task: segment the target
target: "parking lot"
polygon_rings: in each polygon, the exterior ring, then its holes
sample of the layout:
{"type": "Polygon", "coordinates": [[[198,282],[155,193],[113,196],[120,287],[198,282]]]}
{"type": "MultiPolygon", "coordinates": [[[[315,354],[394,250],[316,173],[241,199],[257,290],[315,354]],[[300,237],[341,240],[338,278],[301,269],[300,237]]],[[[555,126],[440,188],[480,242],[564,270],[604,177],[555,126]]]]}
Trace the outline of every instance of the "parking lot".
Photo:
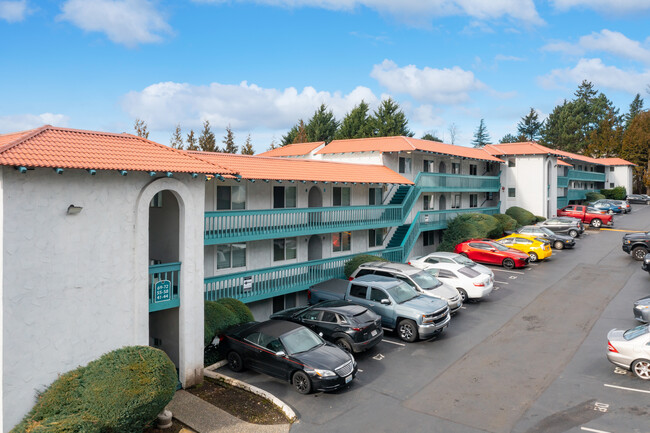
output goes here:
{"type": "Polygon", "coordinates": [[[615,217],[614,230],[589,230],[582,235],[574,249],[554,250],[550,259],[521,270],[507,270],[495,266],[495,290],[486,300],[465,305],[438,338],[407,344],[388,331],[383,342],[357,357],[360,373],[350,386],[337,392],[300,395],[287,383],[253,372],[233,373],[224,367],[220,371],[273,393],[296,410],[300,420],[290,428],[292,432],[402,431],[419,432],[518,432],[522,433],[563,432],[650,432],[650,384],[611,364],[606,360],[607,332],[614,327],[626,329],[638,325],[632,314],[632,302],[650,293],[650,275],[641,270],[641,265],[621,250],[622,230],[650,230],[650,206],[633,205],[633,213],[615,217]]]}

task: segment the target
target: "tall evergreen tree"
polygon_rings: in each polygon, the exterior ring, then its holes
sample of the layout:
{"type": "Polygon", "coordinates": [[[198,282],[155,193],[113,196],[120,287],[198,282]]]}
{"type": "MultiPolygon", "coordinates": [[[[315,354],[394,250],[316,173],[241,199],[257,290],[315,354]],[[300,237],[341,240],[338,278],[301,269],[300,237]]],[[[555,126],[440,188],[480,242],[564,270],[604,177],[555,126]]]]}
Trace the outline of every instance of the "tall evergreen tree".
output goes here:
{"type": "Polygon", "coordinates": [[[335,136],[336,139],[350,139],[371,137],[373,134],[372,126],[370,117],[368,113],[369,109],[369,105],[362,100],[359,104],[352,109],[343,119],[339,127],[335,136]]]}
{"type": "Polygon", "coordinates": [[[327,109],[326,104],[321,104],[314,114],[309,120],[305,126],[305,130],[307,142],[317,142],[322,141],[329,142],[333,140],[338,129],[339,123],[335,118],[332,111],[327,109]]]}
{"type": "Polygon", "coordinates": [[[509,133],[507,134],[501,138],[500,143],[516,143],[524,141],[526,141],[526,138],[519,136],[515,136],[509,133]]]}
{"type": "Polygon", "coordinates": [[[539,121],[539,117],[537,112],[531,107],[529,113],[521,119],[517,126],[518,132],[520,136],[524,136],[526,139],[522,141],[538,141],[540,137],[540,131],[542,127],[542,122],[539,121]]]}
{"type": "Polygon", "coordinates": [[[233,133],[230,125],[229,124],[226,128],[226,134],[222,142],[226,146],[223,148],[223,152],[228,153],[234,154],[238,152],[238,147],[234,142],[234,135],[233,133]]]}
{"type": "MultiPolygon", "coordinates": [[[[284,135],[282,137],[280,142],[280,146],[285,146],[291,144],[296,143],[296,136],[297,138],[299,132],[299,128],[298,124],[296,124],[284,135]]],[[[303,123],[302,118],[299,122],[299,123],[303,123]]]]}
{"type": "Polygon", "coordinates": [[[210,152],[218,152],[219,150],[216,144],[216,139],[214,134],[211,130],[210,124],[208,120],[205,120],[203,124],[203,130],[201,134],[198,139],[198,143],[201,151],[210,152]]]}
{"type": "Polygon", "coordinates": [[[254,151],[251,140],[251,136],[249,133],[248,135],[245,142],[241,149],[241,154],[246,155],[254,155],[254,151]]]}
{"type": "Polygon", "coordinates": [[[187,145],[186,150],[191,151],[195,151],[199,150],[199,148],[197,144],[197,139],[193,130],[189,130],[191,131],[187,134],[187,140],[186,138],[187,145]]]}
{"type": "Polygon", "coordinates": [[[477,148],[482,147],[485,145],[490,143],[490,137],[489,135],[483,119],[481,119],[476,131],[474,134],[474,138],[472,141],[473,146],[477,148]]]}
{"type": "Polygon", "coordinates": [[[145,121],[138,118],[136,118],[134,124],[134,129],[136,133],[136,135],[143,138],[148,139],[149,135],[149,132],[146,124],[145,121]]]}
{"type": "Polygon", "coordinates": [[[177,125],[173,134],[170,140],[170,147],[177,149],[183,149],[184,145],[181,130],[180,124],[177,124],[177,125]]]}
{"type": "Polygon", "coordinates": [[[382,101],[375,111],[371,119],[371,123],[373,127],[373,135],[378,137],[399,136],[406,136],[411,137],[415,135],[408,127],[408,121],[405,115],[396,102],[390,98],[382,101]]]}
{"type": "Polygon", "coordinates": [[[637,93],[634,99],[630,105],[629,110],[624,116],[625,124],[625,128],[627,129],[629,125],[635,116],[639,114],[643,109],[644,101],[641,97],[639,93],[637,93]]]}
{"type": "Polygon", "coordinates": [[[294,138],[293,143],[305,143],[310,141],[307,135],[306,126],[303,120],[301,119],[300,119],[297,125],[297,132],[294,138]]]}
{"type": "Polygon", "coordinates": [[[421,138],[421,139],[426,140],[438,142],[443,142],[443,140],[438,137],[435,130],[432,132],[428,132],[424,134],[421,138]]]}
{"type": "Polygon", "coordinates": [[[624,130],[622,122],[616,112],[610,110],[607,116],[599,122],[599,127],[591,132],[589,139],[589,143],[585,153],[597,158],[604,157],[615,157],[619,155],[621,151],[624,130]]]}
{"type": "Polygon", "coordinates": [[[637,165],[634,169],[634,191],[638,193],[650,193],[650,111],[642,111],[632,119],[629,126],[624,134],[621,150],[620,157],[625,159],[637,165]]]}

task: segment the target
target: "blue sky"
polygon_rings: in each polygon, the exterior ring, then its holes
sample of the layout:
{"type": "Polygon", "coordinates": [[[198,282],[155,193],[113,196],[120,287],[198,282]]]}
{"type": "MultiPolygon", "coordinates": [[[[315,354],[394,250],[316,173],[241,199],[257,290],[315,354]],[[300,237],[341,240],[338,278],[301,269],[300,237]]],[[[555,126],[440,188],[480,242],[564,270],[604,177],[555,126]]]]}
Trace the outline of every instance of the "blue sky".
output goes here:
{"type": "Polygon", "coordinates": [[[301,118],[308,119],[322,102],[332,109],[339,120],[363,99],[374,109],[382,98],[391,97],[402,106],[417,137],[431,131],[450,143],[449,125],[457,126],[456,144],[467,145],[482,118],[494,143],[516,129],[516,124],[533,106],[543,118],[566,97],[570,99],[581,80],[588,79],[624,112],[638,91],[645,99],[650,77],[650,41],[647,26],[650,10],[649,0],[362,0],[206,0],[184,1],[152,0],[0,0],[0,133],[29,129],[47,123],[65,127],[131,133],[136,116],[146,121],[151,131],[150,138],[167,145],[177,123],[184,132],[200,131],[202,120],[209,119],[219,142],[230,124],[240,145],[250,133],[257,153],[265,150],[301,118]]]}

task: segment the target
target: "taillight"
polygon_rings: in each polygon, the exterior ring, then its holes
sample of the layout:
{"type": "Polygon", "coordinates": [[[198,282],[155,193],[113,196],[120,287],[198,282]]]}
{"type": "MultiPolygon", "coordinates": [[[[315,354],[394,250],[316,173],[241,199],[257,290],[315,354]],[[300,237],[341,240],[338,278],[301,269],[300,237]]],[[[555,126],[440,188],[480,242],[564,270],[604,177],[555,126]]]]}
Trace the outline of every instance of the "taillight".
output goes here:
{"type": "Polygon", "coordinates": [[[363,329],[362,328],[358,328],[354,327],[352,328],[351,329],[358,332],[359,332],[363,329]]]}
{"type": "Polygon", "coordinates": [[[611,344],[612,343],[608,341],[608,351],[616,353],[619,353],[617,349],[611,344]]]}
{"type": "Polygon", "coordinates": [[[311,290],[308,290],[307,293],[307,297],[308,301],[311,300],[311,290]]]}
{"type": "Polygon", "coordinates": [[[355,278],[352,277],[349,277],[348,280],[351,281],[355,278]]]}
{"type": "Polygon", "coordinates": [[[408,265],[412,265],[411,264],[410,260],[409,262],[407,262],[408,265]]]}
{"type": "Polygon", "coordinates": [[[483,287],[486,285],[483,283],[473,283],[474,286],[479,287],[483,287]]]}
{"type": "Polygon", "coordinates": [[[219,340],[220,342],[224,340],[225,339],[225,335],[221,334],[223,335],[219,335],[219,340]]]}

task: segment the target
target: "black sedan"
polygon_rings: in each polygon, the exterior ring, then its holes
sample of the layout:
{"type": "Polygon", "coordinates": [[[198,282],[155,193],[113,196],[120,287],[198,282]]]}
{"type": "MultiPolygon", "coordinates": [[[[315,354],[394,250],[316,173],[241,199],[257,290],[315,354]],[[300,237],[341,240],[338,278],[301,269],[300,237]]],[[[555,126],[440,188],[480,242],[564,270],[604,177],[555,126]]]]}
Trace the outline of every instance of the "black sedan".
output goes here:
{"type": "Polygon", "coordinates": [[[578,220],[574,218],[568,217],[554,217],[538,223],[535,225],[547,228],[555,233],[562,234],[566,234],[574,238],[580,235],[584,230],[584,225],[578,220]]]}
{"type": "Polygon", "coordinates": [[[220,354],[226,358],[229,366],[235,373],[247,368],[290,382],[299,393],[307,394],[313,391],[328,391],[340,388],[350,383],[357,374],[357,364],[353,355],[326,341],[306,327],[288,321],[270,320],[264,322],[250,322],[233,328],[220,337],[219,348],[220,354]]]}
{"type": "Polygon", "coordinates": [[[322,302],[313,306],[292,308],[281,311],[270,316],[271,319],[286,320],[304,325],[323,336],[327,340],[350,352],[360,352],[374,346],[383,339],[383,330],[381,326],[381,317],[366,307],[342,300],[322,302]]]}
{"type": "Polygon", "coordinates": [[[650,199],[647,195],[639,194],[634,194],[626,196],[626,199],[629,203],[634,204],[643,204],[645,205],[650,204],[650,199]]]}
{"type": "Polygon", "coordinates": [[[546,227],[538,226],[532,226],[524,226],[517,229],[515,233],[531,235],[548,239],[551,243],[552,247],[556,249],[571,248],[575,246],[576,242],[574,238],[568,235],[556,233],[546,227]]]}

